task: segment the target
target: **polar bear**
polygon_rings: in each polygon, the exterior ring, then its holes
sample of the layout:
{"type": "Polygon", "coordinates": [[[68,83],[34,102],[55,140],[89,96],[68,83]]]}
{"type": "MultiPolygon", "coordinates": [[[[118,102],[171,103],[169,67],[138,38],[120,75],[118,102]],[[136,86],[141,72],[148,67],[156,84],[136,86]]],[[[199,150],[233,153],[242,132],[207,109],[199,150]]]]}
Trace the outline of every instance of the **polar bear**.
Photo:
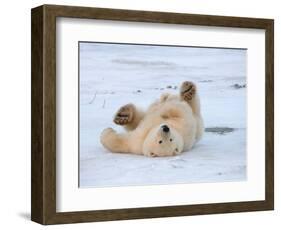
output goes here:
{"type": "Polygon", "coordinates": [[[187,81],[181,84],[179,95],[174,95],[167,93],[162,94],[160,98],[150,105],[146,112],[138,108],[133,104],[128,104],[121,107],[115,115],[114,120],[115,123],[124,127],[126,131],[123,133],[118,133],[110,127],[103,131],[100,138],[102,145],[111,152],[141,154],[152,157],[172,156],[177,155],[192,148],[195,143],[200,139],[203,134],[204,128],[203,121],[200,110],[200,102],[197,88],[195,84],[189,81],[187,81]]]}

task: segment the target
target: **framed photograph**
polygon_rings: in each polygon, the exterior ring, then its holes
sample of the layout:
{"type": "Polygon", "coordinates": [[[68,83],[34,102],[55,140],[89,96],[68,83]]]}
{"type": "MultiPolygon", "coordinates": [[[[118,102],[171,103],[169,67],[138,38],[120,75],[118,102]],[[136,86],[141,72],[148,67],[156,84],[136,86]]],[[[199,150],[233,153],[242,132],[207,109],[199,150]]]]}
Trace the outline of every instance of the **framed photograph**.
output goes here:
{"type": "Polygon", "coordinates": [[[273,73],[274,55],[274,20],[268,19],[248,18],[110,9],[51,5],[43,5],[32,10],[32,190],[31,219],[42,224],[53,224],[178,216],[268,210],[274,210],[274,77],[273,73]]]}

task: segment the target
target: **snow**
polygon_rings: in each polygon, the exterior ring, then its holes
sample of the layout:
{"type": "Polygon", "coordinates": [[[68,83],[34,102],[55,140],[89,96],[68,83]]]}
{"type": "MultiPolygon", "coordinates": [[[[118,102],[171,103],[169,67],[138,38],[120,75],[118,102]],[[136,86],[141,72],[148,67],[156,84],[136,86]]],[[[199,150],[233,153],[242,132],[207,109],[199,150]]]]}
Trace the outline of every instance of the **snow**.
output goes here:
{"type": "Polygon", "coordinates": [[[180,47],[108,44],[98,43],[87,43],[81,42],[80,48],[80,130],[79,173],[80,177],[79,186],[84,188],[91,187],[134,186],[163,184],[241,181],[247,179],[246,154],[246,87],[236,87],[246,85],[246,59],[247,51],[242,49],[227,49],[180,47]],[[195,82],[199,90],[201,101],[202,113],[206,127],[233,128],[233,131],[223,133],[217,132],[205,132],[203,138],[196,144],[192,150],[173,157],[153,158],[138,155],[111,153],[100,144],[99,136],[104,128],[111,127],[121,132],[124,130],[112,122],[113,115],[120,106],[129,103],[145,108],[164,92],[178,93],[178,88],[182,82],[187,80],[195,82]]]}

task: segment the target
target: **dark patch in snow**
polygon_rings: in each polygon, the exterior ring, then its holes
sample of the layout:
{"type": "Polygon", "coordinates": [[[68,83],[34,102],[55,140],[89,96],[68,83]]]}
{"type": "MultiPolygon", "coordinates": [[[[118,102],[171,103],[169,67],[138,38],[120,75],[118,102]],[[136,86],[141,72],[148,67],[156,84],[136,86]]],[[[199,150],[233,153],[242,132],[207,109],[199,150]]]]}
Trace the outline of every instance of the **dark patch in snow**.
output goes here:
{"type": "Polygon", "coordinates": [[[169,86],[166,86],[167,89],[177,89],[177,86],[167,85],[169,86]]]}
{"type": "MultiPolygon", "coordinates": [[[[174,89],[175,90],[179,88],[176,86],[169,85],[165,87],[168,89],[174,89]]],[[[156,90],[163,90],[166,88],[153,88],[156,90]]]]}
{"type": "Polygon", "coordinates": [[[176,168],[183,168],[186,163],[186,160],[180,158],[176,158],[176,159],[171,160],[169,163],[171,167],[176,168]]]}
{"type": "Polygon", "coordinates": [[[231,86],[235,89],[237,89],[246,88],[246,84],[237,84],[237,83],[231,86]]]}
{"type": "Polygon", "coordinates": [[[176,159],[171,160],[171,163],[183,163],[187,161],[181,158],[178,158],[176,159]]]}
{"type": "Polygon", "coordinates": [[[213,80],[202,80],[198,82],[206,83],[213,82],[213,80]]]}
{"type": "Polygon", "coordinates": [[[183,166],[172,164],[171,163],[172,168],[183,168],[183,166]]]}
{"type": "Polygon", "coordinates": [[[113,59],[112,62],[120,64],[130,65],[143,66],[161,67],[174,67],[175,65],[174,63],[163,61],[152,61],[140,60],[136,60],[118,59],[113,59]]]}
{"type": "Polygon", "coordinates": [[[209,132],[217,134],[222,135],[232,132],[236,129],[233,128],[225,127],[207,127],[209,128],[205,128],[205,132],[209,132]]]}
{"type": "Polygon", "coordinates": [[[135,94],[143,92],[140,90],[135,91],[133,93],[135,94]]]}

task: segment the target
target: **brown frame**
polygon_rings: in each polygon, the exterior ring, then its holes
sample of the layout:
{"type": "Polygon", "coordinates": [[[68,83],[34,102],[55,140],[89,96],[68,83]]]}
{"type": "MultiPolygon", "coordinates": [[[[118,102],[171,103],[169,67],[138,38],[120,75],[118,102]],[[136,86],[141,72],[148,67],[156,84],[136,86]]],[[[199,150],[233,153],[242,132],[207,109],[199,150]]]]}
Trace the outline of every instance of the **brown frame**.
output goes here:
{"type": "Polygon", "coordinates": [[[31,183],[31,220],[43,224],[53,224],[98,221],[164,217],[204,214],[226,213],[265,210],[274,210],[274,72],[274,21],[269,19],[248,18],[202,15],[156,12],[123,10],[98,8],[48,5],[44,5],[32,9],[32,123],[32,132],[31,183]],[[65,212],[56,212],[56,17],[64,17],[96,19],[130,21],[137,22],[163,23],[231,27],[265,29],[266,39],[266,52],[265,59],[266,69],[265,73],[266,79],[266,150],[265,171],[266,181],[265,191],[266,197],[264,201],[257,201],[224,203],[172,206],[93,211],[65,212]]]}

